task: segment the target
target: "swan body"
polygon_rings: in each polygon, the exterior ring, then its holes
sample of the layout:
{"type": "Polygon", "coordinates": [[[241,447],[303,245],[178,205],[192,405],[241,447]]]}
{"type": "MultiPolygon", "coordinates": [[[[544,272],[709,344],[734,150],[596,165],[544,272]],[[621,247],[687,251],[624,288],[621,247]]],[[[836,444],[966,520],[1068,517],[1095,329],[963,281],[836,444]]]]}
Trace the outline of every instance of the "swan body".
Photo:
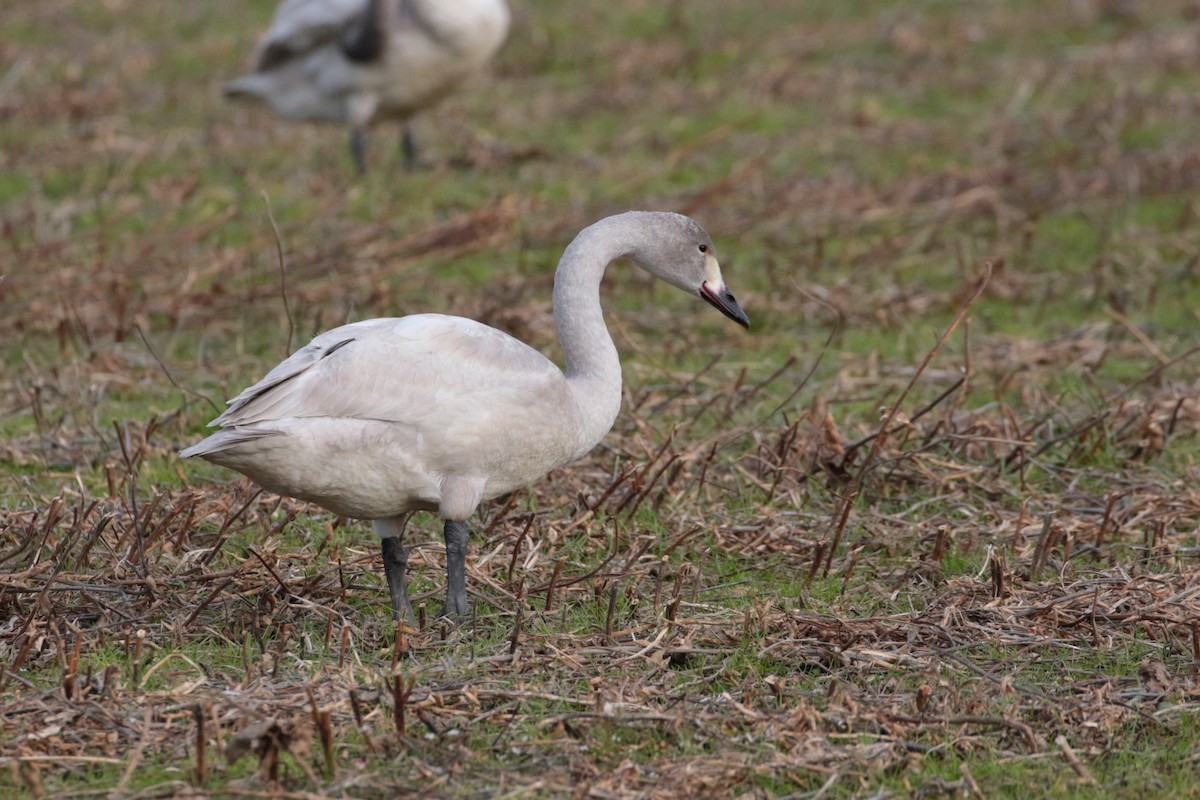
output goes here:
{"type": "Polygon", "coordinates": [[[465,519],[480,502],[525,486],[546,472],[587,452],[602,436],[600,419],[590,424],[568,390],[561,371],[542,354],[498,330],[468,319],[432,313],[398,318],[373,319],[345,325],[320,335],[231,402],[230,408],[215,421],[224,428],[184,455],[201,455],[239,471],[271,491],[312,501],[344,516],[373,519],[393,517],[415,510],[435,511],[446,519],[465,519]],[[490,410],[508,408],[507,416],[490,410]],[[344,463],[347,470],[329,468],[344,463]]]}
{"type": "Polygon", "coordinates": [[[467,532],[464,524],[481,502],[511,492],[590,451],[612,427],[621,403],[621,373],[617,352],[605,326],[599,300],[599,283],[608,264],[625,255],[653,274],[710,302],[742,326],[749,322],[724,283],[708,235],[689,217],[661,212],[629,212],[602,220],[581,232],[564,253],[555,276],[554,317],[566,363],[565,373],[535,349],[496,329],[465,318],[433,314],[364,320],[322,333],[232,400],[227,410],[210,424],[221,430],[180,453],[237,470],[271,491],[316,503],[342,516],[370,519],[383,543],[385,566],[396,614],[411,614],[403,579],[406,555],[398,539],[404,515],[416,511],[434,511],[445,521],[449,572],[447,612],[466,614],[465,579],[462,574],[467,532]]]}
{"type": "MultiPolygon", "coordinates": [[[[416,113],[438,103],[486,65],[506,39],[511,14],[502,0],[286,0],[277,7],[272,24],[256,48],[254,72],[225,85],[226,95],[251,97],[264,102],[285,119],[336,122],[350,126],[352,153],[360,173],[365,167],[365,129],[373,120],[389,118],[405,122],[416,113]]],[[[411,164],[416,149],[406,126],[404,151],[411,164]]]]}

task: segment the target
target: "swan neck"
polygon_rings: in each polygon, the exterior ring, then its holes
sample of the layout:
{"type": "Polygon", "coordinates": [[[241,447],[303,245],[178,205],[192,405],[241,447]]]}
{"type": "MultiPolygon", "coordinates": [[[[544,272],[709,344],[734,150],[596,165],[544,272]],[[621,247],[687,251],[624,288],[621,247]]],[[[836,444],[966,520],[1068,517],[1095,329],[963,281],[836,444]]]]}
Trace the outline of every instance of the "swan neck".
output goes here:
{"type": "Polygon", "coordinates": [[[629,254],[628,236],[623,236],[619,226],[605,225],[601,222],[586,229],[566,248],[556,272],[553,298],[555,326],[566,363],[565,376],[580,413],[581,436],[588,450],[609,430],[619,411],[621,396],[621,369],[618,354],[605,323],[600,302],[600,284],[606,269],[612,261],[629,254]]]}

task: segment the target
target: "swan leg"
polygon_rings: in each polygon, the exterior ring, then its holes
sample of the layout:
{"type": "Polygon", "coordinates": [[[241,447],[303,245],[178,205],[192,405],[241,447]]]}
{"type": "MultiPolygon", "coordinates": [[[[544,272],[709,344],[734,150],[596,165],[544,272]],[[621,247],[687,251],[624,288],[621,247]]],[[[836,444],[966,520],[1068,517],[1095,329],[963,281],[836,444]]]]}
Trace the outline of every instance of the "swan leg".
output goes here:
{"type": "Polygon", "coordinates": [[[405,168],[410,171],[414,170],[417,165],[417,143],[410,127],[406,124],[403,128],[402,137],[402,150],[405,168]]]}
{"type": "Polygon", "coordinates": [[[412,622],[415,618],[407,592],[406,581],[408,554],[402,542],[404,516],[399,518],[375,520],[371,523],[375,533],[380,538],[384,569],[393,609],[393,618],[398,620],[403,618],[412,622]]]}
{"type": "Polygon", "coordinates": [[[465,575],[465,558],[468,546],[469,532],[466,522],[447,520],[444,526],[444,535],[447,557],[447,601],[441,616],[463,618],[468,614],[468,604],[465,575]]]}
{"type": "Polygon", "coordinates": [[[406,588],[407,552],[399,537],[390,537],[381,540],[384,568],[393,608],[393,618],[397,620],[404,619],[410,621],[415,619],[406,588]]]}
{"type": "Polygon", "coordinates": [[[365,174],[366,170],[365,164],[366,148],[366,136],[362,127],[354,125],[351,129],[350,147],[351,153],[357,173],[361,176],[365,174]]]}

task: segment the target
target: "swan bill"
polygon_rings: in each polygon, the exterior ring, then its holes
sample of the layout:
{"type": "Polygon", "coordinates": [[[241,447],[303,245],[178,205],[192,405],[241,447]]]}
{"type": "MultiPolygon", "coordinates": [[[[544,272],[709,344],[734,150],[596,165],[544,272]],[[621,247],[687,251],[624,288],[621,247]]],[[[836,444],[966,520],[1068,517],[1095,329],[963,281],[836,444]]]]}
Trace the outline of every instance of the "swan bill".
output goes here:
{"type": "Polygon", "coordinates": [[[702,298],[722,312],[725,316],[747,329],[750,325],[748,317],[736,300],[734,296],[722,282],[715,287],[711,286],[707,280],[701,285],[700,294],[702,298]]]}

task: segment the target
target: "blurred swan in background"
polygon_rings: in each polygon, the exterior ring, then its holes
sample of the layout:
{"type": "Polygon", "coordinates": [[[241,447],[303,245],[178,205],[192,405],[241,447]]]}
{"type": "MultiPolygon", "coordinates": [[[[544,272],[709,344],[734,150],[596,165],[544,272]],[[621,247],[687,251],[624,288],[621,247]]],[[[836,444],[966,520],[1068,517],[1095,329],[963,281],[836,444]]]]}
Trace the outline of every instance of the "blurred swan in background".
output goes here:
{"type": "Polygon", "coordinates": [[[277,9],[270,27],[256,48],[254,72],[225,85],[225,95],[251,97],[266,103],[280,116],[294,120],[342,122],[350,127],[352,157],[360,174],[365,171],[366,127],[375,119],[396,119],[404,123],[403,146],[406,164],[411,167],[416,161],[416,146],[407,122],[413,115],[438,103],[486,65],[503,43],[509,30],[510,14],[504,0],[284,0],[277,9]]]}

